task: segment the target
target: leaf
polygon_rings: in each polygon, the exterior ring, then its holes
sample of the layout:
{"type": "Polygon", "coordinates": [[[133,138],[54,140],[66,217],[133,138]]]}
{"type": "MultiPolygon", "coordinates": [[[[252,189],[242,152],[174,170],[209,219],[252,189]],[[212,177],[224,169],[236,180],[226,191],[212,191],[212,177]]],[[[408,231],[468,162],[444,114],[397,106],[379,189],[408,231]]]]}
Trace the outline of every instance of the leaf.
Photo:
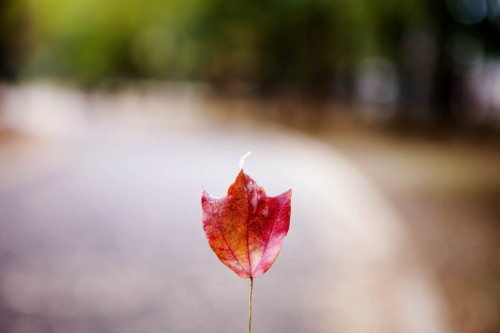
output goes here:
{"type": "Polygon", "coordinates": [[[280,251],[283,239],[288,233],[291,208],[291,190],[274,197],[268,197],[263,188],[241,170],[237,176],[235,182],[229,187],[227,195],[221,198],[212,197],[203,189],[202,194],[203,226],[209,245],[222,262],[242,278],[257,277],[265,273],[275,261],[280,251]]]}

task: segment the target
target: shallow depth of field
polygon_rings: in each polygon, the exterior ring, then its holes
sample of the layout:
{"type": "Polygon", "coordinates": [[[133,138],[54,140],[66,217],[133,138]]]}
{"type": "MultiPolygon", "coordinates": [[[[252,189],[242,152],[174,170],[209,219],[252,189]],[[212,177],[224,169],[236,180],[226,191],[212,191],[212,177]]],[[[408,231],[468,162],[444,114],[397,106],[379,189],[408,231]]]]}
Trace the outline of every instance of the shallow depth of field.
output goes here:
{"type": "Polygon", "coordinates": [[[208,0],[136,1],[7,0],[0,3],[0,333],[246,332],[249,280],[243,280],[219,262],[205,240],[201,222],[201,188],[222,197],[237,175],[239,158],[251,149],[254,153],[245,161],[245,171],[273,196],[293,188],[291,224],[280,255],[269,271],[254,281],[252,332],[420,333],[487,333],[500,331],[500,55],[500,2],[496,0],[378,0],[286,1],[208,0]]]}

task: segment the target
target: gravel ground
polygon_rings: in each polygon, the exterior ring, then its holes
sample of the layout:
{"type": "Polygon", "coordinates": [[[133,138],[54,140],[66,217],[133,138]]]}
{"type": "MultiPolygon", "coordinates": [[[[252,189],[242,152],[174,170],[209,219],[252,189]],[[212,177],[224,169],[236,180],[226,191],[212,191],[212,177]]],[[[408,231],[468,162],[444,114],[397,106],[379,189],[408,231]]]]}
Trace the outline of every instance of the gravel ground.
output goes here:
{"type": "Polygon", "coordinates": [[[500,263],[498,256],[500,248],[500,152],[498,148],[487,143],[461,139],[432,141],[416,137],[365,132],[359,135],[325,135],[324,139],[332,144],[366,173],[383,191],[406,222],[412,238],[417,246],[420,257],[431,265],[433,273],[446,297],[455,332],[500,332],[500,263]]]}

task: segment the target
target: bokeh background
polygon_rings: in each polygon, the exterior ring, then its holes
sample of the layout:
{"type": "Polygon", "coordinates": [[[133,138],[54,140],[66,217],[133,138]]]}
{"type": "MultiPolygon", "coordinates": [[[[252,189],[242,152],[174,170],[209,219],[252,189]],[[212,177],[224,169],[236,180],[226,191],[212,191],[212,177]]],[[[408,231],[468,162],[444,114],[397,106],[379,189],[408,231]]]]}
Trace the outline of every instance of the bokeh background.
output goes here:
{"type": "Polygon", "coordinates": [[[500,333],[500,21],[500,0],[232,0],[105,0],[4,0],[0,2],[0,332],[16,333],[157,332],[245,332],[249,281],[240,279],[220,263],[207,245],[201,226],[200,186],[216,196],[223,195],[236,176],[239,157],[252,149],[244,169],[273,196],[293,188],[291,229],[276,264],[254,283],[254,332],[423,332],[500,333]]]}

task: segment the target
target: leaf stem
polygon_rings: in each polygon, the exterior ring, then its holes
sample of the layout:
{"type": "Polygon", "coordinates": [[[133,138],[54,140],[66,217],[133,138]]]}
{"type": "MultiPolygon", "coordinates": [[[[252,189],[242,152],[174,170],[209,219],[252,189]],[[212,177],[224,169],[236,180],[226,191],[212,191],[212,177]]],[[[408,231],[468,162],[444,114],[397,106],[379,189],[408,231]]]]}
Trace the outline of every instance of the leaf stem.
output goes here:
{"type": "Polygon", "coordinates": [[[248,151],[240,160],[239,165],[239,169],[242,170],[244,166],[244,162],[246,158],[250,155],[251,155],[252,151],[248,151]]]}
{"type": "Polygon", "coordinates": [[[248,332],[251,333],[251,328],[252,310],[252,301],[253,283],[253,277],[250,277],[250,286],[249,303],[249,325],[248,332]]]}

